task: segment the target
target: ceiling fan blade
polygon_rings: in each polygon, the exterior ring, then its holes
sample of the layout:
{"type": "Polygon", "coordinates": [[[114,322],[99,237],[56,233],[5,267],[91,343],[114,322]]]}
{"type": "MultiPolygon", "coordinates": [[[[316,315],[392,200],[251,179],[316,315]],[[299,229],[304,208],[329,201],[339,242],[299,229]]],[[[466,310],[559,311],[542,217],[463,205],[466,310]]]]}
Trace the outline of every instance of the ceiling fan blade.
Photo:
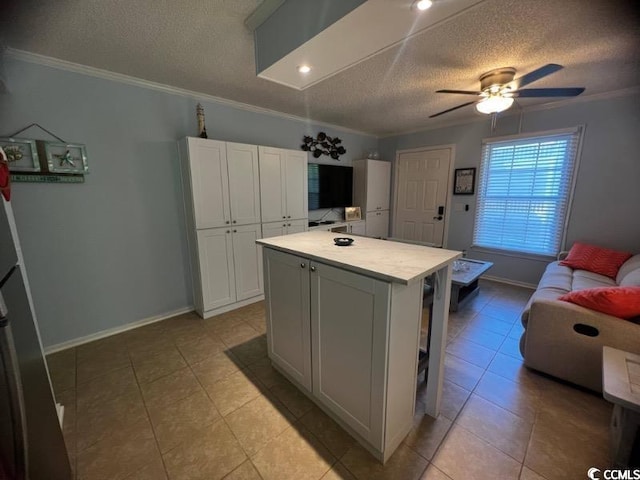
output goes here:
{"type": "Polygon", "coordinates": [[[444,90],[439,90],[435,92],[437,93],[441,93],[460,94],[475,95],[479,95],[483,92],[478,91],[474,91],[456,90],[450,90],[446,89],[444,90]]]}
{"type": "Polygon", "coordinates": [[[516,89],[525,86],[560,70],[565,67],[557,64],[547,64],[533,71],[528,73],[517,79],[513,82],[516,89]]]}
{"type": "Polygon", "coordinates": [[[458,109],[475,103],[477,102],[468,102],[457,106],[440,112],[433,115],[430,115],[429,118],[433,118],[444,114],[458,109]]]}
{"type": "Polygon", "coordinates": [[[519,90],[512,93],[510,96],[522,98],[545,97],[568,97],[577,96],[584,92],[586,88],[580,87],[569,87],[567,88],[552,88],[530,89],[519,90]]]}

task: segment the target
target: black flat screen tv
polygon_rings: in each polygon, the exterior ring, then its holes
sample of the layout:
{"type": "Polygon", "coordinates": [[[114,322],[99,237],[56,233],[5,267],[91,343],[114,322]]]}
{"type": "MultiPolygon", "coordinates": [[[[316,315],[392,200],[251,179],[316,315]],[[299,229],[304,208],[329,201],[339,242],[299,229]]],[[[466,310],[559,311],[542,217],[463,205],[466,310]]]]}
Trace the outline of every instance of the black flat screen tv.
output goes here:
{"type": "Polygon", "coordinates": [[[352,205],[352,191],[353,167],[308,163],[308,210],[315,210],[325,208],[340,208],[352,205]]]}

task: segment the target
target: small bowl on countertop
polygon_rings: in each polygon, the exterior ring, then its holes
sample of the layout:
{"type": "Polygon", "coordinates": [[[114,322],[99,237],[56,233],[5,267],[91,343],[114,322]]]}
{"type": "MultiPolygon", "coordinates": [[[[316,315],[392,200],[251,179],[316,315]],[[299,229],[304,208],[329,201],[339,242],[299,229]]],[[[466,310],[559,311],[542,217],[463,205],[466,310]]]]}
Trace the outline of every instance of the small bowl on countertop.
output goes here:
{"type": "Polygon", "coordinates": [[[354,241],[354,239],[353,238],[345,237],[337,237],[333,239],[336,246],[347,246],[351,245],[354,241]]]}

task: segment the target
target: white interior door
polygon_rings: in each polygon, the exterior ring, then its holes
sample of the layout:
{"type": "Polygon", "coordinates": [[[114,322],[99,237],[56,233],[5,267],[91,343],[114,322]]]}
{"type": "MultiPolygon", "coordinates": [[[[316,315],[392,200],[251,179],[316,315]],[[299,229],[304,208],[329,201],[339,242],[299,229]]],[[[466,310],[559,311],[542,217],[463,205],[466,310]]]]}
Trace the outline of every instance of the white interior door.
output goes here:
{"type": "Polygon", "coordinates": [[[447,148],[437,149],[400,152],[397,158],[396,173],[396,201],[394,219],[393,235],[397,238],[426,242],[439,246],[443,246],[444,236],[445,214],[447,206],[447,197],[451,159],[451,149],[447,148]]]}

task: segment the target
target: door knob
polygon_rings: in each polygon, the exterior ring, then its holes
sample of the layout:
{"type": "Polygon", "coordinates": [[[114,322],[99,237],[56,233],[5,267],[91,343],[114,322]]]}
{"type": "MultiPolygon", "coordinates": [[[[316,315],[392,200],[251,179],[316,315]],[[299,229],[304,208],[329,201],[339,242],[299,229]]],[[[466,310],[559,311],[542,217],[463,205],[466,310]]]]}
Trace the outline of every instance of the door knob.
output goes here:
{"type": "Polygon", "coordinates": [[[434,216],[433,219],[440,220],[444,219],[443,218],[443,216],[441,215],[437,215],[439,216],[434,216]]]}

